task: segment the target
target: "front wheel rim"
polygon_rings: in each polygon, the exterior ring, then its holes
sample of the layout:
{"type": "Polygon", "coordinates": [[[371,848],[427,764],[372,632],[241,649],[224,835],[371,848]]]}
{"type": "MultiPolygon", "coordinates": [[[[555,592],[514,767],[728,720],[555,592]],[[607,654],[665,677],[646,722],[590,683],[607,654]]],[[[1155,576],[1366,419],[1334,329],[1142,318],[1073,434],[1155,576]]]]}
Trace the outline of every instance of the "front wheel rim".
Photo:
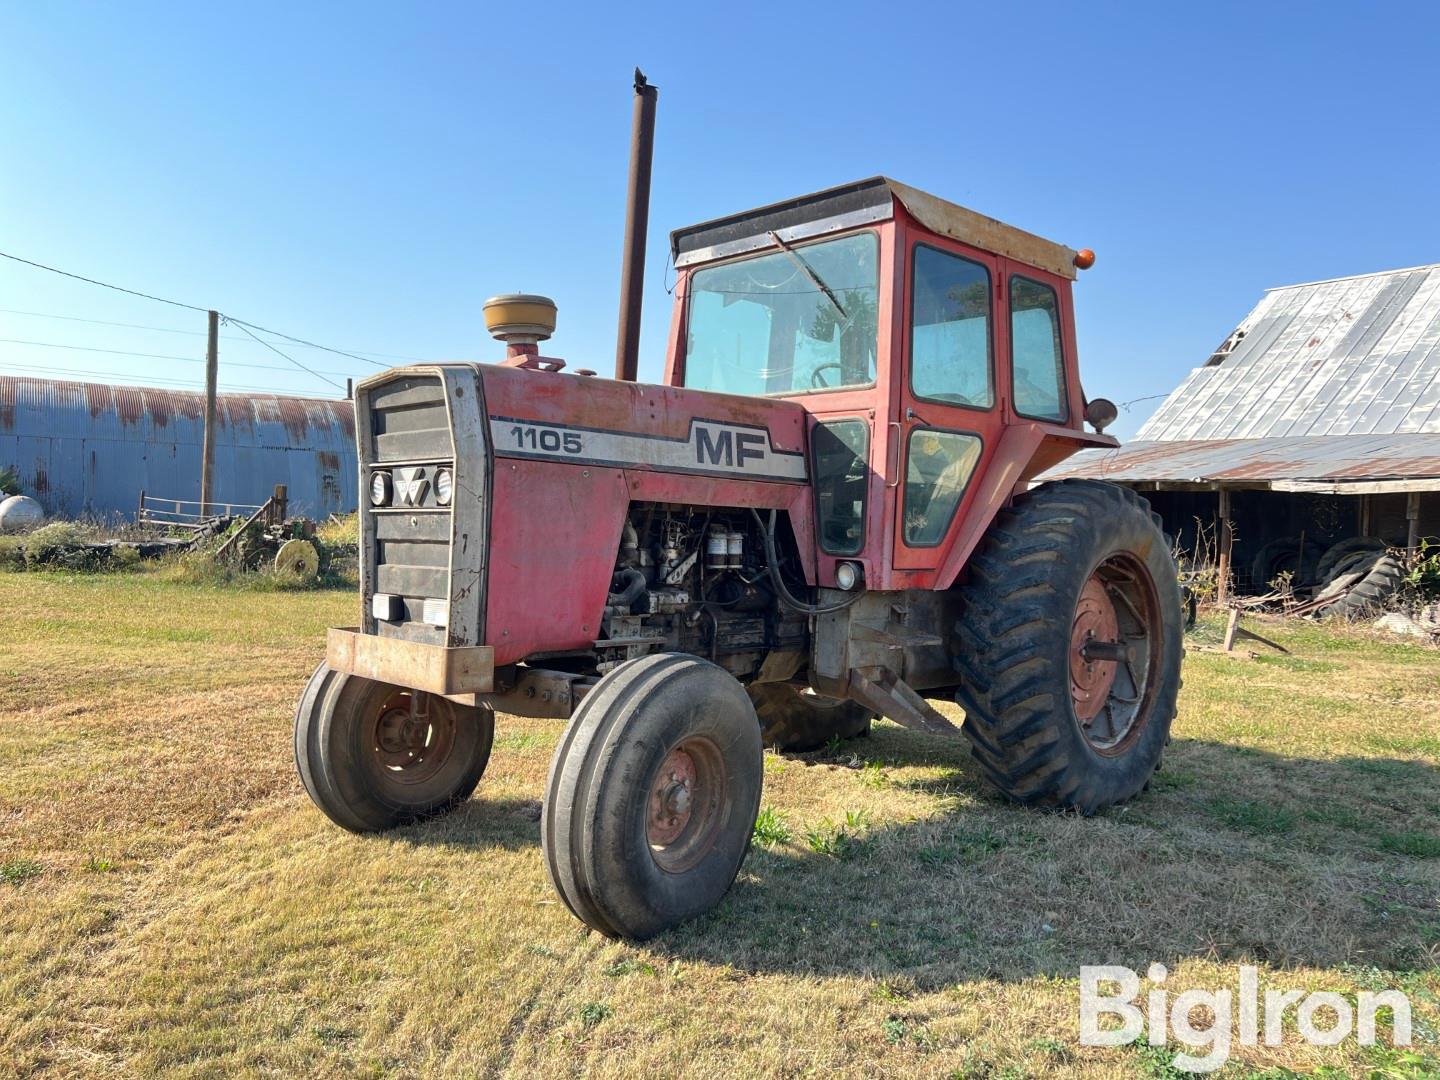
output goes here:
{"type": "Polygon", "coordinates": [[[1072,710],[1083,737],[1093,750],[1105,756],[1120,756],[1135,744],[1148,723],[1156,690],[1164,635],[1158,595],[1147,566],[1127,551],[1107,557],[1090,573],[1077,599],[1070,640],[1069,665],[1072,710]]]}
{"type": "Polygon", "coordinates": [[[646,839],[653,859],[659,868],[668,873],[682,873],[702,861],[716,846],[728,813],[729,785],[723,756],[717,744],[707,737],[695,736],[681,741],[670,749],[663,760],[648,793],[645,810],[646,839]]]}
{"type": "Polygon", "coordinates": [[[398,691],[386,696],[372,712],[364,734],[371,764],[383,788],[409,795],[431,783],[441,774],[451,757],[456,742],[456,726],[453,711],[431,698],[420,702],[408,691],[398,691]]]}

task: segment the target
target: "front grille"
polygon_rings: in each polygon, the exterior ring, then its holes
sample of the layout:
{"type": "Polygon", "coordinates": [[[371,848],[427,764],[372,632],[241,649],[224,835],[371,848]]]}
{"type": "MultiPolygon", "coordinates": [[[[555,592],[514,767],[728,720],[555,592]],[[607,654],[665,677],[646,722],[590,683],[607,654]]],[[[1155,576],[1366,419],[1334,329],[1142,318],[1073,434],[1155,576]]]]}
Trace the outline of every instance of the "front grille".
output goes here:
{"type": "Polygon", "coordinates": [[[371,415],[371,445],[368,460],[375,462],[431,461],[437,456],[448,460],[453,452],[443,383],[436,376],[407,376],[375,388],[368,393],[371,415]]]}
{"type": "Polygon", "coordinates": [[[367,411],[362,433],[362,510],[370,519],[363,533],[362,571],[366,629],[371,633],[433,644],[447,644],[452,510],[438,502],[434,478],[438,468],[454,469],[454,452],[444,383],[438,375],[405,374],[363,389],[357,406],[367,411]],[[370,481],[378,471],[391,477],[389,505],[378,507],[369,504],[370,481]]]}

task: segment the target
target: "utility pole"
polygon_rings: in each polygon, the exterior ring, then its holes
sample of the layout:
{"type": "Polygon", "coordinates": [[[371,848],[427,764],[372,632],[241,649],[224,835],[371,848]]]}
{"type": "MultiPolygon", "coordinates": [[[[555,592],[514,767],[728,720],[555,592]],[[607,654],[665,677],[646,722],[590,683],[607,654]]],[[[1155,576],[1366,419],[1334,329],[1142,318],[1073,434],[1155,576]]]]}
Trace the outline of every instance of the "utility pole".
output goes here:
{"type": "Polygon", "coordinates": [[[213,469],[215,430],[217,419],[218,346],[219,313],[211,309],[208,313],[208,340],[206,358],[206,392],[202,446],[201,481],[201,515],[208,518],[213,494],[213,469]]]}

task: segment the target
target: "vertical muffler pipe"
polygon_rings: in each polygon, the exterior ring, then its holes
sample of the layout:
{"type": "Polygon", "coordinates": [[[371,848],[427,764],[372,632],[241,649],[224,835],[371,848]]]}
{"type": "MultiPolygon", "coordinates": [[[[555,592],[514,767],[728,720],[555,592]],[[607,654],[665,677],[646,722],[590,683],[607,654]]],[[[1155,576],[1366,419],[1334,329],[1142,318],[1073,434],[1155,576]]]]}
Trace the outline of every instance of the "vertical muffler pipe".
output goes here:
{"type": "Polygon", "coordinates": [[[636,67],[634,86],[635,91],[629,173],[615,372],[616,380],[636,381],[637,376],[650,193],[656,104],[659,89],[648,83],[644,74],[636,67]]]}

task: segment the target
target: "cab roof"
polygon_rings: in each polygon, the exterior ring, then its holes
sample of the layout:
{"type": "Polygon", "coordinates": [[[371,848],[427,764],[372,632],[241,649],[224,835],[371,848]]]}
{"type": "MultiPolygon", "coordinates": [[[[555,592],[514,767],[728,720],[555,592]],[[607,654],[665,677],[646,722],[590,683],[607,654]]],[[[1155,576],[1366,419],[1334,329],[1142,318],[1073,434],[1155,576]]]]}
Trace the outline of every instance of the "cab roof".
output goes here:
{"type": "Polygon", "coordinates": [[[1070,279],[1075,279],[1074,250],[883,176],[877,176],[684,228],[671,232],[671,255],[678,268],[772,246],[771,231],[787,241],[797,241],[833,231],[893,219],[897,203],[929,231],[1070,279]]]}

